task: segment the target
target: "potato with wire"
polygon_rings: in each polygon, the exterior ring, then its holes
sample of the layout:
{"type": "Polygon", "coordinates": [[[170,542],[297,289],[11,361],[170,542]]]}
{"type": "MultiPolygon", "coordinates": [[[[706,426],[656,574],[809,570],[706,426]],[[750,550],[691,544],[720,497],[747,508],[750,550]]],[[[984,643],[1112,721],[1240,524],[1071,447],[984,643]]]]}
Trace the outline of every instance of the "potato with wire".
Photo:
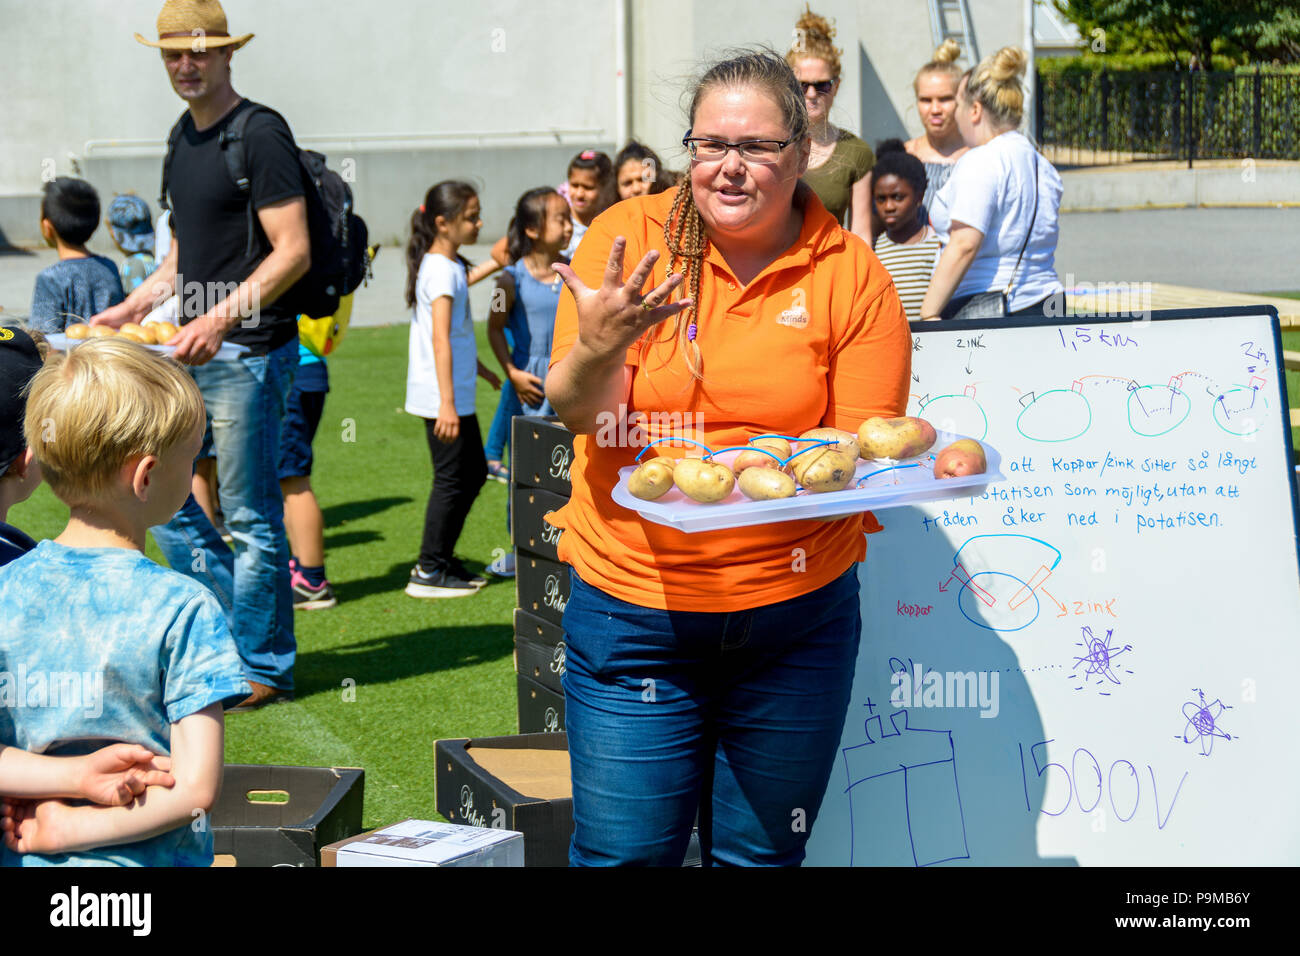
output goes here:
{"type": "Polygon", "coordinates": [[[732,464],[732,471],[739,477],[746,469],[754,467],[780,470],[784,466],[780,463],[791,456],[792,450],[788,441],[779,437],[763,437],[750,440],[748,444],[753,450],[748,448],[737,455],[732,464]]]}
{"type": "Polygon", "coordinates": [[[736,479],[732,469],[716,461],[687,457],[678,461],[673,471],[673,481],[691,499],[701,503],[710,504],[720,502],[729,496],[734,490],[736,479]]]}
{"type": "Polygon", "coordinates": [[[674,486],[674,465],[672,459],[661,457],[651,457],[640,463],[628,479],[628,491],[636,498],[649,501],[657,500],[674,486]]]}

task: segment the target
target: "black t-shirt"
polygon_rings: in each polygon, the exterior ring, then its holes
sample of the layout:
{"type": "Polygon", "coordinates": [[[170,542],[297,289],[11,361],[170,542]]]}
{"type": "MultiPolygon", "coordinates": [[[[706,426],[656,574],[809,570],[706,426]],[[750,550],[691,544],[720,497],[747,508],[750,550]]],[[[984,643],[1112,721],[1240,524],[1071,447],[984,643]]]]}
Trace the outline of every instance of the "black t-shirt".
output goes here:
{"type": "MultiPolygon", "coordinates": [[[[248,200],[255,210],[305,193],[293,134],[281,116],[260,109],[246,125],[244,147],[251,192],[242,194],[229,173],[219,138],[235,116],[254,105],[245,99],[223,119],[208,129],[197,131],[188,113],[171,162],[168,186],[172,211],[171,227],[179,245],[178,289],[182,325],[201,315],[235,289],[273,249],[254,213],[251,250],[248,241],[248,200]]],[[[256,325],[251,318],[237,323],[224,340],[250,347],[253,354],[264,354],[297,336],[296,314],[272,303],[261,305],[256,325]]]]}

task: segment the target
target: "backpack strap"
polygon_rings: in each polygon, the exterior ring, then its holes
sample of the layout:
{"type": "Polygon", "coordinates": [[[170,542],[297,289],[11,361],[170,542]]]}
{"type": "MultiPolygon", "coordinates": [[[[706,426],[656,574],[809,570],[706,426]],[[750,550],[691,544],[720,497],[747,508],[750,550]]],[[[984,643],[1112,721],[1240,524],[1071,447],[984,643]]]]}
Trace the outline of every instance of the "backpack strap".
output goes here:
{"type": "Polygon", "coordinates": [[[249,101],[248,107],[237,113],[220,135],[219,144],[224,156],[227,169],[233,181],[242,194],[247,197],[247,225],[246,256],[252,253],[254,239],[254,213],[251,197],[251,186],[244,143],[247,124],[252,115],[259,111],[273,112],[260,104],[249,101]]]}
{"type": "Polygon", "coordinates": [[[160,209],[170,211],[169,196],[169,174],[171,162],[177,145],[182,134],[184,124],[189,114],[187,110],[174,124],[169,134],[162,172],[161,189],[159,200],[160,209]]]}

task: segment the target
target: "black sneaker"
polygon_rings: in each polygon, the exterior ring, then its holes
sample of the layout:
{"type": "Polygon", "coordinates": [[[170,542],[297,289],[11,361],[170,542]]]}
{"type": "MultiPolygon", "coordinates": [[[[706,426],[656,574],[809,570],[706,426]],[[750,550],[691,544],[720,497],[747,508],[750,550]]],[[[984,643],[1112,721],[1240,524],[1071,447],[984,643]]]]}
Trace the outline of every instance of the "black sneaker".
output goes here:
{"type": "Polygon", "coordinates": [[[412,570],[405,592],[409,596],[417,598],[454,598],[477,594],[479,589],[468,581],[456,576],[449,571],[425,572],[417,565],[412,570]]]}
{"type": "Polygon", "coordinates": [[[477,588],[481,588],[489,583],[487,578],[469,571],[458,559],[453,559],[448,568],[450,574],[467,582],[477,588]]]}
{"type": "Polygon", "coordinates": [[[329,583],[325,582],[317,589],[313,589],[306,581],[293,583],[293,597],[294,609],[307,611],[334,608],[337,604],[337,600],[329,583]]]}

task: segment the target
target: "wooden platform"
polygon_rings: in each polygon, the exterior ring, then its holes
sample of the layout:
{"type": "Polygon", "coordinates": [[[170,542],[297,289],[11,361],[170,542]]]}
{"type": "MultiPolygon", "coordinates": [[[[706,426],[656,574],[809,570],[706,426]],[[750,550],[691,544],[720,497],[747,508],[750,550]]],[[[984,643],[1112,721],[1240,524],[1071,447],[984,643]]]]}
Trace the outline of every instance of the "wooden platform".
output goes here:
{"type": "Polygon", "coordinates": [[[1067,304],[1074,313],[1096,312],[1114,314],[1140,313],[1146,310],[1199,309],[1229,306],[1268,305],[1277,309],[1283,328],[1300,328],[1300,299],[1274,298],[1256,294],[1228,292],[1157,283],[1116,283],[1109,285],[1103,284],[1093,291],[1082,285],[1076,290],[1066,289],[1067,304]]]}

